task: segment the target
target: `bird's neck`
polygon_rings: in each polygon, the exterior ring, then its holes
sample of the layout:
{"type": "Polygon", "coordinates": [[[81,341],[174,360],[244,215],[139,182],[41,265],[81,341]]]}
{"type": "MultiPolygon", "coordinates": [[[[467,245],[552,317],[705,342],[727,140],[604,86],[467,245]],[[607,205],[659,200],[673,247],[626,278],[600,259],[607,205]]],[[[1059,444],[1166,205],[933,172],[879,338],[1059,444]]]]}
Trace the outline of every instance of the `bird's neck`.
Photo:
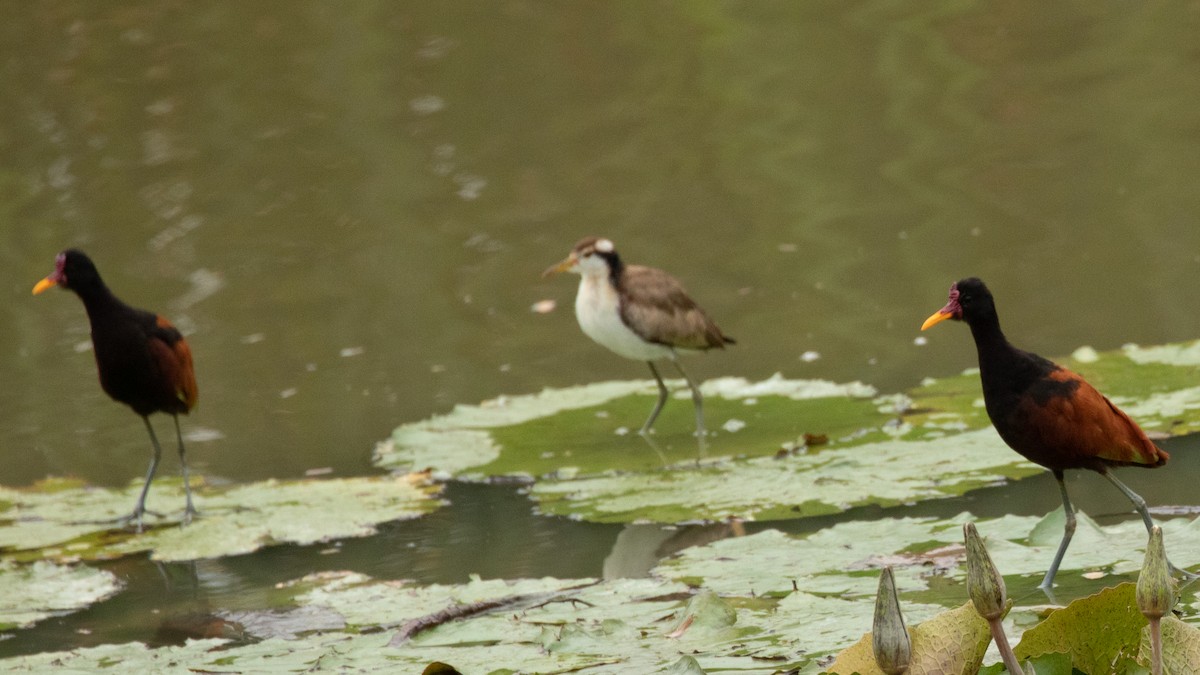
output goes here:
{"type": "Polygon", "coordinates": [[[1022,389],[1033,378],[1037,376],[1037,362],[1026,353],[1019,350],[1010,343],[1000,328],[1000,319],[991,316],[989,321],[982,321],[971,324],[971,331],[979,358],[979,380],[983,383],[984,399],[989,403],[988,413],[992,414],[1004,407],[1009,395],[1022,389]]]}
{"type": "Polygon", "coordinates": [[[608,275],[608,282],[615,288],[619,288],[621,276],[623,274],[625,267],[624,263],[616,253],[610,253],[605,256],[609,272],[608,275]]]}
{"type": "Polygon", "coordinates": [[[597,266],[582,271],[582,285],[596,287],[602,284],[607,285],[614,289],[620,288],[622,276],[625,270],[625,265],[614,255],[606,256],[607,265],[602,268],[597,266]]]}
{"type": "Polygon", "coordinates": [[[127,306],[115,296],[101,280],[94,284],[90,284],[84,287],[72,289],[79,297],[83,303],[90,320],[94,326],[97,318],[123,310],[127,306]]]}
{"type": "Polygon", "coordinates": [[[1001,330],[998,317],[992,316],[969,324],[977,350],[981,376],[985,383],[995,377],[1015,374],[1014,361],[1019,360],[1021,352],[1011,345],[1001,330]]]}

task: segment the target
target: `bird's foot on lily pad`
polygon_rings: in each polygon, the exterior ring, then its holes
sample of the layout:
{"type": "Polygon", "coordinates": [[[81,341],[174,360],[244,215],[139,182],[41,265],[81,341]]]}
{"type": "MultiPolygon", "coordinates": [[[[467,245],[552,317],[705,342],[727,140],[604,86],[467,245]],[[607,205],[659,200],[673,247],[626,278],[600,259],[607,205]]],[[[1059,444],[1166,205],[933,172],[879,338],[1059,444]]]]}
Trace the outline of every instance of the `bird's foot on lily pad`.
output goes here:
{"type": "Polygon", "coordinates": [[[189,504],[183,514],[181,521],[181,525],[189,525],[195,518],[199,516],[199,511],[193,506],[189,504]]]}
{"type": "Polygon", "coordinates": [[[132,529],[138,533],[144,532],[144,516],[148,514],[160,519],[165,519],[166,515],[162,513],[142,508],[144,509],[136,509],[130,513],[105,522],[111,522],[120,523],[125,529],[132,529]]]}

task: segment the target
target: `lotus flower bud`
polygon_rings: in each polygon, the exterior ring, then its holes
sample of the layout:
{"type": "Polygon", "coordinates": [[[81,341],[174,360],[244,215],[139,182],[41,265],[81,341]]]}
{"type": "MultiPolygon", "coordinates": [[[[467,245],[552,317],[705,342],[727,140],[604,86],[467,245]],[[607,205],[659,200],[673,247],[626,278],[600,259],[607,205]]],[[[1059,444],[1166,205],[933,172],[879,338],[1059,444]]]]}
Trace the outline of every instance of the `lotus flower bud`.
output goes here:
{"type": "Polygon", "coordinates": [[[907,672],[911,656],[911,643],[900,608],[892,569],[889,565],[882,570],[876,601],[873,629],[873,650],[876,661],[881,670],[888,675],[900,675],[907,672]]]}
{"type": "Polygon", "coordinates": [[[973,523],[967,523],[963,525],[967,558],[967,579],[968,593],[978,613],[988,621],[999,620],[1006,610],[1006,588],[1002,577],[994,565],[973,523]]]}
{"type": "Polygon", "coordinates": [[[1155,525],[1151,530],[1146,550],[1144,562],[1137,584],[1136,595],[1138,607],[1142,614],[1148,618],[1160,618],[1168,613],[1174,605],[1176,598],[1174,582],[1170,575],[1161,528],[1155,525]]]}

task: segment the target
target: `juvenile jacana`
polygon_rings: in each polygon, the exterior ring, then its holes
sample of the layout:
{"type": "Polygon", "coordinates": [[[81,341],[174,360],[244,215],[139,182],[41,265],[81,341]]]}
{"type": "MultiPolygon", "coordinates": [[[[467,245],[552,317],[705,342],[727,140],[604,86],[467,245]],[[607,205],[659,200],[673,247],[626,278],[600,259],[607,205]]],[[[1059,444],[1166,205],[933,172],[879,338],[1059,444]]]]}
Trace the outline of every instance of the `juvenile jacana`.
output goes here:
{"type": "Polygon", "coordinates": [[[36,284],[32,292],[36,295],[55,285],[72,290],[83,302],[90,322],[91,334],[101,387],[113,399],[127,405],[143,418],[153,446],[153,454],[139,498],[133,511],[119,520],[136,523],[137,531],[142,531],[146,497],[162,454],[160,445],[149,419],[151,413],[162,412],[174,417],[186,499],[183,523],[189,523],[195,514],[178,415],[188,413],[197,403],[197,390],[190,348],[180,332],[161,315],[127,306],[109,290],[91,260],[80,250],[68,249],[57,255],[54,272],[36,284]]]}
{"type": "Polygon", "coordinates": [[[658,359],[669,359],[688,383],[694,403],[697,435],[704,436],[703,401],[698,386],[684,370],[678,358],[680,354],[721,348],[736,341],[723,333],[687,293],[679,281],[662,270],[638,265],[625,265],[609,239],[588,236],[577,243],[567,258],[547,269],[542,277],[567,271],[582,275],[574,308],[582,331],[599,344],[624,357],[647,362],[658,386],[660,397],[639,433],[647,435],[668,398],[669,392],[654,363],[658,359]]]}
{"type": "Polygon", "coordinates": [[[992,294],[981,280],[967,277],[951,286],[948,303],[924,322],[922,331],[946,319],[965,321],[970,328],[976,345],[986,411],[999,435],[1015,451],[1052,472],[1058,484],[1066,516],[1065,531],[1053,561],[1039,587],[1049,590],[1076,527],[1076,518],[1064,481],[1065,469],[1091,469],[1106,477],[1131,501],[1149,530],[1153,525],[1144,500],[1110,473],[1110,468],[1126,466],[1153,468],[1167,463],[1168,454],[1156,446],[1130,417],[1121,411],[1080,376],[1044,358],[1011,346],[1002,332],[992,294]]]}

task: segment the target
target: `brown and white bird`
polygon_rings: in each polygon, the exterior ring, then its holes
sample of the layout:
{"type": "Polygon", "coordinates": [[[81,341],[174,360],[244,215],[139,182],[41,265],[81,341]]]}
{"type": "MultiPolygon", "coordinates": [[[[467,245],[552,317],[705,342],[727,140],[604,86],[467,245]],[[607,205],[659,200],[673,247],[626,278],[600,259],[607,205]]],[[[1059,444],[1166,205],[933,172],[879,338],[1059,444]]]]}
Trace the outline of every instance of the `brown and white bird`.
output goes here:
{"type": "Polygon", "coordinates": [[[699,388],[683,369],[678,358],[680,354],[719,348],[736,341],[723,333],[687,293],[679,281],[662,270],[638,265],[625,265],[610,239],[588,236],[577,243],[567,258],[547,269],[542,277],[568,271],[582,275],[574,308],[582,331],[599,344],[624,357],[647,362],[660,390],[658,401],[639,433],[648,434],[670,394],[654,363],[658,359],[669,359],[690,386],[695,409],[697,435],[704,435],[703,402],[699,388]]]}

